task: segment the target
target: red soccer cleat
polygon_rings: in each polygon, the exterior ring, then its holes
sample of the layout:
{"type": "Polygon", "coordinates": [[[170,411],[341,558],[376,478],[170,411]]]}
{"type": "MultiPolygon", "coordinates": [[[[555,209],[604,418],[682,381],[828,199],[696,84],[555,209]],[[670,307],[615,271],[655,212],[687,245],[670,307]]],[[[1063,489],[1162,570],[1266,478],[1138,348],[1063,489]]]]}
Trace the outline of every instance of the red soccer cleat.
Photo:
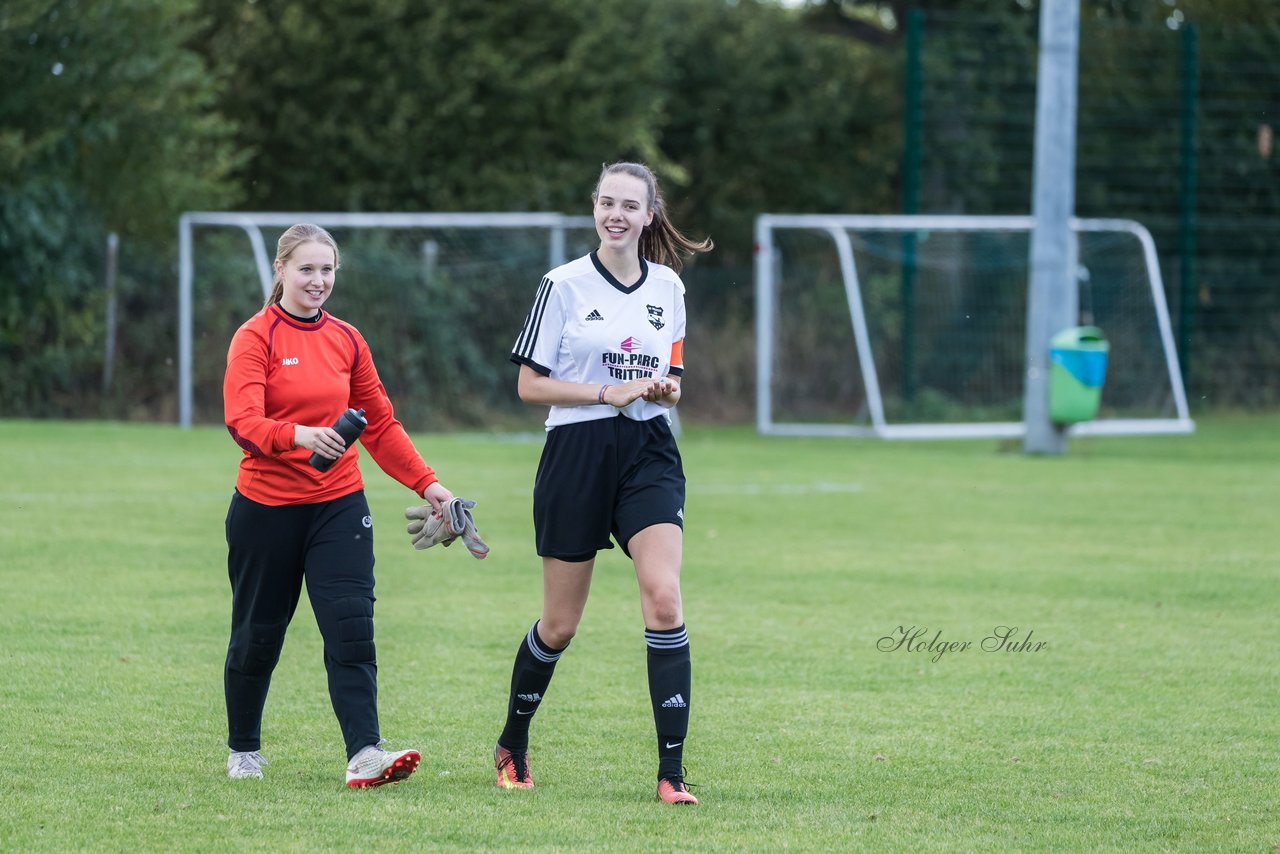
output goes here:
{"type": "Polygon", "coordinates": [[[528,763],[528,757],[526,752],[513,752],[496,743],[494,753],[497,787],[505,789],[533,789],[534,785],[528,763]]]}
{"type": "Polygon", "coordinates": [[[416,770],[421,760],[420,754],[417,750],[385,751],[380,744],[365,747],[353,757],[347,768],[346,785],[352,788],[368,788],[401,781],[407,778],[416,770]]]}

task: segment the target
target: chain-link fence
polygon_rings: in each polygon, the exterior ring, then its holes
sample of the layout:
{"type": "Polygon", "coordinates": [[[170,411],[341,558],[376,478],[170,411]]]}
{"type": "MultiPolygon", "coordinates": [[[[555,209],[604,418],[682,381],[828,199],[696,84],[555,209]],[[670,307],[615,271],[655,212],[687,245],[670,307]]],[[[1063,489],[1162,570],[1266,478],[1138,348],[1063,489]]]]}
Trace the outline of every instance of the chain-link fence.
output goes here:
{"type": "MultiPolygon", "coordinates": [[[[1273,249],[1280,244],[1280,154],[1272,136],[1280,109],[1280,22],[1231,31],[1183,26],[1143,27],[1087,18],[1080,25],[1076,208],[1080,217],[1123,217],[1141,222],[1155,235],[1176,333],[1180,362],[1194,406],[1273,405],[1280,401],[1280,385],[1270,379],[1280,370],[1280,283],[1274,270],[1273,249]]],[[[916,14],[909,22],[905,62],[904,210],[923,213],[1028,214],[1032,195],[1037,39],[1035,15],[987,19],[970,15],[916,14]]]]}

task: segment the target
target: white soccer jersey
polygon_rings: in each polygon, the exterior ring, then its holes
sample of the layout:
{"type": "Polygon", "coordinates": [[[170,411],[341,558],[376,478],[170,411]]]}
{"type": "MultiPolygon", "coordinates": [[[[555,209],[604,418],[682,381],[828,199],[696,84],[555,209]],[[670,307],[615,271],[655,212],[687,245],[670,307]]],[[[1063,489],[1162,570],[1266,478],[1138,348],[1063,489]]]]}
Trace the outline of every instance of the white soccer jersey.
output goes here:
{"type": "MultiPolygon", "coordinates": [[[[552,270],[543,278],[533,304],[511,354],[511,360],[558,380],[595,385],[617,385],[642,377],[682,376],[683,370],[682,351],[686,325],[683,283],[676,272],[667,266],[641,260],[641,278],[635,286],[627,289],[607,271],[594,252],[552,270]]],[[[639,421],[661,416],[670,419],[669,408],[639,398],[621,410],[609,405],[551,406],[545,428],[621,415],[639,421]]]]}

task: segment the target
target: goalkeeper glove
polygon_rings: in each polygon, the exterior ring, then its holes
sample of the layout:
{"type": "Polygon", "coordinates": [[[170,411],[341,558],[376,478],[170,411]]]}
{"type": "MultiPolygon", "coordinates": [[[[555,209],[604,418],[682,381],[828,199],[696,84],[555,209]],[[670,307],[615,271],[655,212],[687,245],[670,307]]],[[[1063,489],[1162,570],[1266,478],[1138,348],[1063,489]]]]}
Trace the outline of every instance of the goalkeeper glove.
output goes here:
{"type": "Polygon", "coordinates": [[[429,502],[423,505],[406,508],[405,517],[410,520],[406,530],[412,538],[413,548],[420,550],[442,543],[447,547],[458,535],[449,529],[443,514],[436,514],[429,502]]]}
{"type": "Polygon", "coordinates": [[[487,556],[489,548],[483,541],[476,527],[471,510],[475,505],[474,501],[456,497],[443,505],[441,514],[434,512],[430,503],[405,509],[405,517],[410,520],[407,530],[415,549],[422,550],[438,544],[448,547],[458,536],[462,538],[470,553],[479,560],[487,556]]]}

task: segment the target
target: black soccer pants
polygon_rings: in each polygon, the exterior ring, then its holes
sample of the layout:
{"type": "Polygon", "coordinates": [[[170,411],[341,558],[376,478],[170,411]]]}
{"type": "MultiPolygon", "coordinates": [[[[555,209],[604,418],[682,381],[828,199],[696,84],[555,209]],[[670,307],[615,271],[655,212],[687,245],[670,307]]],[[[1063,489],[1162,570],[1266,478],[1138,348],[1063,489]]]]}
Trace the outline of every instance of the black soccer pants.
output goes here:
{"type": "Polygon", "coordinates": [[[379,742],[377,707],[377,672],[373,633],[374,565],[372,521],[363,491],[320,504],[267,506],[234,494],[226,520],[229,577],[232,590],[232,622],[224,675],[230,750],[259,751],[263,711],[271,679],[304,582],[323,641],[330,699],[344,737],[348,759],[365,746],[379,742]]]}

